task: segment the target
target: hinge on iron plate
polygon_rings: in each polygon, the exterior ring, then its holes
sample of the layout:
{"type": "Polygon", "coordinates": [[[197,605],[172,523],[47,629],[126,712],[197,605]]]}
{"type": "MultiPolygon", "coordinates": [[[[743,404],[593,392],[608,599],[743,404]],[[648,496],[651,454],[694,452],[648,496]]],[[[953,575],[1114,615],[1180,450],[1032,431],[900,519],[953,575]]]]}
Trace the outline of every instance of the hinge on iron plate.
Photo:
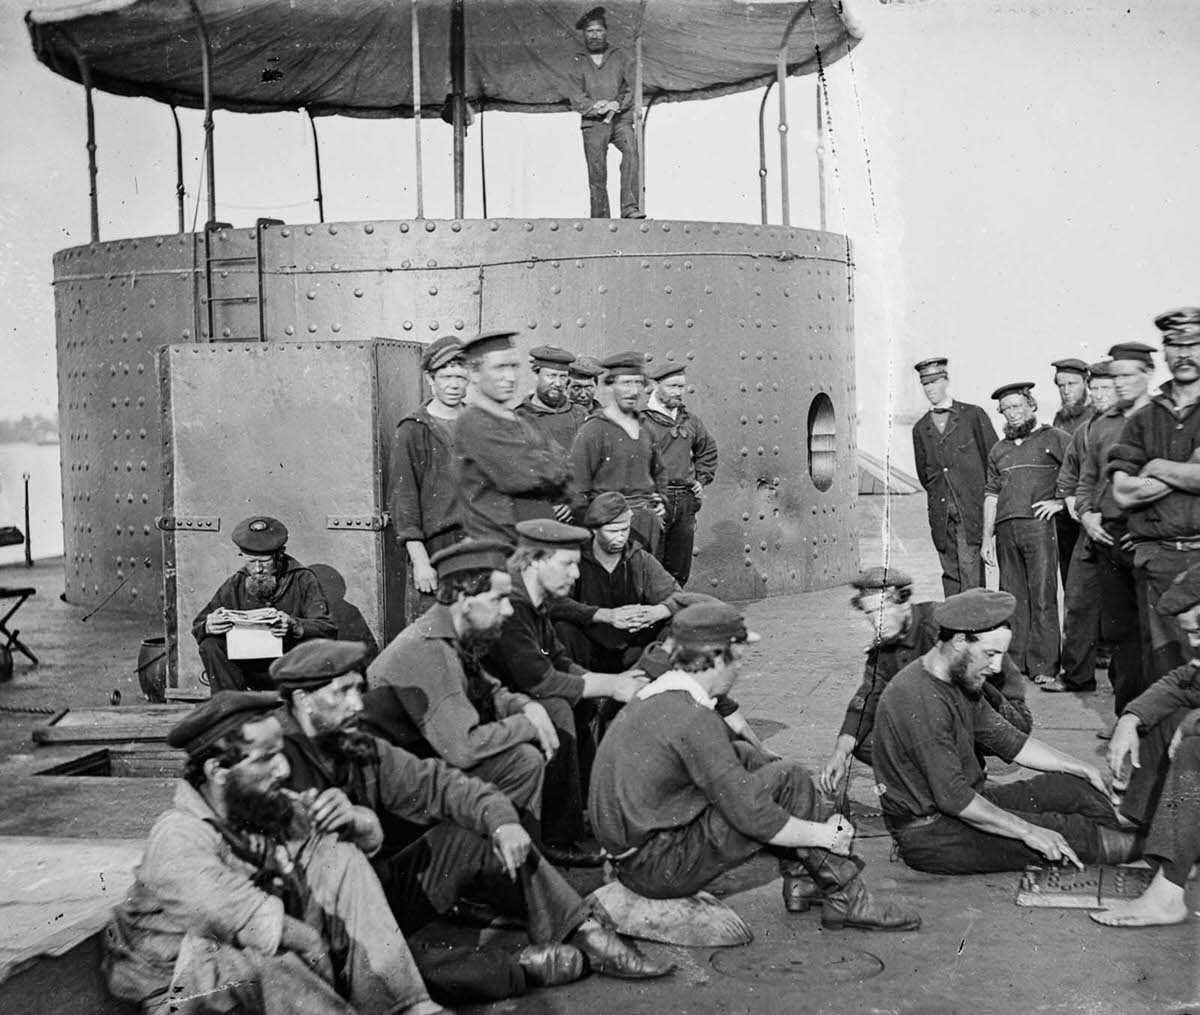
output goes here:
{"type": "Polygon", "coordinates": [[[357,531],[380,531],[386,528],[390,521],[390,516],[386,512],[379,515],[327,515],[326,520],[326,529],[357,531]]]}
{"type": "Polygon", "coordinates": [[[156,516],[155,522],[157,528],[163,531],[220,531],[220,516],[156,516]]]}

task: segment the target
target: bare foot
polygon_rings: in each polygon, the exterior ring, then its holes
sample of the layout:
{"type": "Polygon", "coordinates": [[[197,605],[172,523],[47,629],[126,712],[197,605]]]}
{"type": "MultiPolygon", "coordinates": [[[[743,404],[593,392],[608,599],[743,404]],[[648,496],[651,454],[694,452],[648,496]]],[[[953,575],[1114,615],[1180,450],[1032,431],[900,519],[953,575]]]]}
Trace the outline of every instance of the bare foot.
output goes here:
{"type": "Polygon", "coordinates": [[[1090,918],[1099,924],[1115,927],[1138,927],[1177,924],[1185,921],[1188,916],[1188,909],[1185,903],[1183,888],[1167,881],[1160,869],[1144,893],[1138,899],[1113,903],[1105,910],[1089,913],[1090,918]]]}

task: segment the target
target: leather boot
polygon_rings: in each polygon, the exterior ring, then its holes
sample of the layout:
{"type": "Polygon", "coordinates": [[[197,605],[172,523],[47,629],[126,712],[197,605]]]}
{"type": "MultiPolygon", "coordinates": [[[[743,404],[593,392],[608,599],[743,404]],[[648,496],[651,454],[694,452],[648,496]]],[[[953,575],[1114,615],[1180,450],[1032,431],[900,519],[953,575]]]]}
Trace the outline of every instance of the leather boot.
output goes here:
{"type": "Polygon", "coordinates": [[[785,910],[790,913],[805,913],[814,905],[821,906],[823,895],[810,875],[806,871],[794,874],[784,874],[782,880],[782,892],[785,910]]]}
{"type": "Polygon", "coordinates": [[[556,986],[576,981],[584,975],[585,961],[581,952],[571,944],[530,944],[517,952],[517,959],[525,973],[527,981],[537,986],[556,986]]]}
{"type": "Polygon", "coordinates": [[[1125,863],[1141,857],[1146,833],[1141,830],[1124,830],[1114,829],[1103,826],[1097,826],[1099,845],[1097,862],[1103,865],[1115,865],[1125,863]]]}
{"type": "Polygon", "coordinates": [[[803,860],[823,897],[822,907],[822,927],[833,930],[850,927],[868,930],[906,931],[919,929],[921,922],[920,915],[893,902],[874,898],[860,878],[861,861],[855,858],[811,851],[803,860]]]}
{"type": "Polygon", "coordinates": [[[667,975],[675,969],[675,963],[658,963],[641,952],[634,943],[621,937],[617,932],[592,921],[588,921],[570,938],[570,943],[580,950],[588,962],[591,971],[598,974],[628,979],[649,979],[667,975]]]}

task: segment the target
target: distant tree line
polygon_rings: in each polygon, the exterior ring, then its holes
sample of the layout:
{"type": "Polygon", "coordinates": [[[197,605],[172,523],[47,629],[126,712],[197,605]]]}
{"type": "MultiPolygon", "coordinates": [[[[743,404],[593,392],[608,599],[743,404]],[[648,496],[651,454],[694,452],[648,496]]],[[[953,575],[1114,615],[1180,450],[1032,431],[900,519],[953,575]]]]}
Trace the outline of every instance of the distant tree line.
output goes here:
{"type": "Polygon", "coordinates": [[[57,434],[58,425],[56,418],[39,415],[27,416],[16,419],[0,419],[0,443],[33,443],[49,434],[57,434]]]}

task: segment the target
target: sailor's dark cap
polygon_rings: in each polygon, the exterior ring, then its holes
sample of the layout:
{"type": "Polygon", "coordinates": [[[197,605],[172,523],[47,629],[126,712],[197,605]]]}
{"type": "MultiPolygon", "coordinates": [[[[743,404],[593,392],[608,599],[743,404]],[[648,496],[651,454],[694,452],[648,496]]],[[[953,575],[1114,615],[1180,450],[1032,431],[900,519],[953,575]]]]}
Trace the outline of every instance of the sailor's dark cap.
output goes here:
{"type": "Polygon", "coordinates": [[[1061,372],[1070,372],[1079,374],[1086,377],[1089,371],[1088,364],[1077,358],[1068,358],[1052,362],[1051,364],[1054,368],[1056,373],[1061,372]]]}
{"type": "Polygon", "coordinates": [[[627,499],[618,491],[608,491],[597,496],[589,506],[583,518],[583,525],[589,528],[598,528],[614,521],[619,518],[627,512],[631,512],[627,499]]]}
{"type": "Polygon", "coordinates": [[[276,553],[286,545],[288,537],[288,530],[282,522],[275,518],[267,516],[253,516],[242,521],[235,527],[231,535],[232,542],[245,553],[256,554],[265,554],[276,553]]]}
{"type": "Polygon", "coordinates": [[[1107,352],[1111,360],[1129,360],[1139,362],[1146,365],[1153,365],[1153,354],[1156,350],[1151,346],[1138,342],[1127,342],[1113,345],[1107,352]]]}
{"type": "Polygon", "coordinates": [[[364,642],[323,639],[310,639],[301,643],[270,664],[269,671],[271,680],[280,691],[304,690],[311,691],[327,685],[336,678],[352,671],[363,672],[370,655],[369,646],[364,642]]]}
{"type": "Polygon", "coordinates": [[[531,366],[536,369],[543,368],[566,370],[575,359],[575,355],[564,349],[550,345],[542,345],[530,349],[531,366]]]}
{"type": "Polygon", "coordinates": [[[856,589],[862,591],[875,591],[893,588],[904,588],[912,585],[912,577],[899,570],[883,566],[874,566],[863,570],[852,580],[851,585],[856,589]]]}
{"type": "Polygon", "coordinates": [[[1020,381],[1022,382],[1013,382],[1000,386],[993,391],[990,397],[998,401],[1011,394],[1018,393],[1024,394],[1030,392],[1035,385],[1034,382],[1020,381]]]}
{"type": "Polygon", "coordinates": [[[248,723],[261,720],[276,711],[281,703],[278,695],[273,692],[259,692],[226,690],[215,692],[209,700],[197,706],[169,730],[166,741],[170,746],[194,755],[215,744],[225,736],[248,723]]]}
{"type": "Polygon", "coordinates": [[[456,336],[444,336],[429,344],[425,349],[421,361],[422,370],[427,373],[433,373],[457,359],[462,360],[464,356],[464,346],[456,336]]]}
{"type": "Polygon", "coordinates": [[[502,571],[506,569],[507,559],[513,551],[513,546],[497,540],[481,540],[467,539],[456,543],[433,554],[430,559],[431,564],[436,570],[439,581],[460,572],[484,570],[502,571]]]}
{"type": "Polygon", "coordinates": [[[477,359],[488,353],[512,349],[514,345],[513,339],[517,332],[505,330],[499,330],[481,333],[467,340],[462,343],[462,353],[466,359],[477,359]]]}
{"type": "Polygon", "coordinates": [[[919,362],[913,368],[918,372],[921,383],[941,377],[948,377],[948,357],[930,357],[919,362]]]}
{"type": "Polygon", "coordinates": [[[760,640],[760,635],[747,629],[742,615],[737,609],[717,599],[685,607],[674,615],[670,629],[672,636],[678,644],[693,647],[720,647],[733,643],[753,643],[760,640]]]}
{"type": "Polygon", "coordinates": [[[516,524],[521,546],[537,549],[557,550],[578,547],[592,536],[588,529],[562,523],[550,518],[539,518],[521,521],[516,524]]]}
{"type": "Polygon", "coordinates": [[[993,630],[1011,619],[1016,603],[1015,597],[1010,593],[979,588],[974,588],[952,596],[933,608],[933,620],[943,629],[954,632],[977,633],[993,630]]]}

